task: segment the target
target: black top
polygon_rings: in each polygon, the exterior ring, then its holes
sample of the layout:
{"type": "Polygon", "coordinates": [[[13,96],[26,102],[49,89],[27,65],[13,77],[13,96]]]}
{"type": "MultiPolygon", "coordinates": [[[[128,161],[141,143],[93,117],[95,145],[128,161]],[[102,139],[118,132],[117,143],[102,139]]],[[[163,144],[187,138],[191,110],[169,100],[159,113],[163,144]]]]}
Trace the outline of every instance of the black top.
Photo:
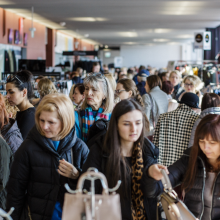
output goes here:
{"type": "Polygon", "coordinates": [[[26,110],[17,112],[16,118],[18,127],[19,128],[23,138],[25,140],[28,134],[31,129],[35,124],[35,108],[33,107],[31,107],[26,110]]]}

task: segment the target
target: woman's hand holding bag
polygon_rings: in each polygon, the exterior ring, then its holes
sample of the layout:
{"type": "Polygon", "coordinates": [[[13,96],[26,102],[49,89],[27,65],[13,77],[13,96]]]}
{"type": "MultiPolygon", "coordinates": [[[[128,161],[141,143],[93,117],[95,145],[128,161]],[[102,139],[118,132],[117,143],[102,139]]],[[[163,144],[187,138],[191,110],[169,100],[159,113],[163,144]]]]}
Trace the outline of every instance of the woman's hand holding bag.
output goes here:
{"type": "Polygon", "coordinates": [[[63,159],[58,162],[60,162],[59,166],[58,173],[63,176],[74,179],[77,179],[79,176],[79,171],[70,163],[63,159]]]}

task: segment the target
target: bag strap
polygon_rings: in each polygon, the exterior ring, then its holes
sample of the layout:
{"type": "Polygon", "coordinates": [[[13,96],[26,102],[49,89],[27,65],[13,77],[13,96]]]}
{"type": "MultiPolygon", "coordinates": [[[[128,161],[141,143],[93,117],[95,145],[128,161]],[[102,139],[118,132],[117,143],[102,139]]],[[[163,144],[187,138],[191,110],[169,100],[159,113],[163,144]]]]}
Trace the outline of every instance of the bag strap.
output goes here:
{"type": "Polygon", "coordinates": [[[153,99],[150,93],[148,93],[149,97],[150,97],[151,105],[151,111],[153,123],[153,128],[155,128],[155,122],[154,118],[153,111],[154,104],[153,99]]]}
{"type": "Polygon", "coordinates": [[[171,183],[169,177],[164,169],[161,169],[161,174],[162,172],[163,178],[161,179],[164,189],[165,190],[171,192],[173,191],[171,183]]]}

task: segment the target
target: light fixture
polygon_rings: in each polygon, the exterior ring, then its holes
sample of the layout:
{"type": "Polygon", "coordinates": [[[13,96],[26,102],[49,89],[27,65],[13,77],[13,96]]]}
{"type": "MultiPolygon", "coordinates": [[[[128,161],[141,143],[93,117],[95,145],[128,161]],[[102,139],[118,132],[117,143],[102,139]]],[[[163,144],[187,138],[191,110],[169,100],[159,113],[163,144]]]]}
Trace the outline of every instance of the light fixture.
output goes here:
{"type": "Polygon", "coordinates": [[[95,17],[75,17],[67,19],[69,20],[83,22],[101,22],[109,20],[107,18],[95,17]]]}
{"type": "Polygon", "coordinates": [[[165,42],[170,41],[168,39],[164,39],[160,38],[162,39],[153,39],[154,42],[165,42]]]}
{"type": "Polygon", "coordinates": [[[66,26],[66,22],[60,22],[60,24],[62,27],[66,26]]]}
{"type": "Polygon", "coordinates": [[[88,38],[89,36],[89,34],[85,34],[84,37],[88,38]]]}
{"type": "Polygon", "coordinates": [[[157,33],[168,33],[172,31],[172,29],[158,28],[159,29],[154,29],[154,32],[157,33]]]}
{"type": "Polygon", "coordinates": [[[105,45],[106,50],[108,47],[108,45],[105,45]]]}
{"type": "Polygon", "coordinates": [[[118,36],[119,35],[123,37],[136,37],[139,35],[135,32],[118,32],[118,36]]]}
{"type": "Polygon", "coordinates": [[[31,31],[31,37],[34,38],[34,34],[36,30],[37,29],[33,27],[33,16],[34,12],[34,8],[32,5],[32,24],[31,28],[29,28],[30,33],[31,31]]]}

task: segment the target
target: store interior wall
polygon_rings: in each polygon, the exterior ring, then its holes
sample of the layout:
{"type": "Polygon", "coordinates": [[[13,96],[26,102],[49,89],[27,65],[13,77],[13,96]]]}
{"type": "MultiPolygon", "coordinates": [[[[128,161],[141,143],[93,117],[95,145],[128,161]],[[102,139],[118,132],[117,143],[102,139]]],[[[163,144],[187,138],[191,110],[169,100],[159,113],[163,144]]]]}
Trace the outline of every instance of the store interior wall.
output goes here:
{"type": "MultiPolygon", "coordinates": [[[[45,42],[45,26],[34,22],[34,26],[36,29],[34,38],[31,38],[31,34],[29,30],[31,26],[31,20],[25,19],[24,20],[24,33],[28,33],[28,44],[26,48],[27,48],[27,59],[36,59],[40,58],[42,59],[46,59],[45,42]]],[[[0,36],[0,43],[3,44],[8,44],[8,30],[10,29],[15,30],[19,30],[19,20],[20,16],[17,15],[8,11],[5,11],[5,27],[6,33],[3,37],[3,13],[4,9],[0,8],[0,36]]],[[[16,45],[16,46],[25,47],[22,45],[16,45]]],[[[12,43],[11,45],[15,45],[16,44],[12,43]]]]}
{"type": "Polygon", "coordinates": [[[102,61],[102,63],[107,65],[111,63],[114,63],[114,58],[116,57],[120,57],[121,55],[120,50],[100,50],[99,53],[99,57],[102,61]],[[110,57],[106,57],[105,54],[106,53],[110,53],[110,57]]]}
{"type": "Polygon", "coordinates": [[[161,68],[166,67],[169,60],[178,60],[182,59],[182,54],[181,45],[163,45],[147,46],[141,45],[139,46],[121,46],[121,55],[123,59],[123,66],[132,67],[130,66],[150,65],[153,67],[157,68],[161,68]]]}

